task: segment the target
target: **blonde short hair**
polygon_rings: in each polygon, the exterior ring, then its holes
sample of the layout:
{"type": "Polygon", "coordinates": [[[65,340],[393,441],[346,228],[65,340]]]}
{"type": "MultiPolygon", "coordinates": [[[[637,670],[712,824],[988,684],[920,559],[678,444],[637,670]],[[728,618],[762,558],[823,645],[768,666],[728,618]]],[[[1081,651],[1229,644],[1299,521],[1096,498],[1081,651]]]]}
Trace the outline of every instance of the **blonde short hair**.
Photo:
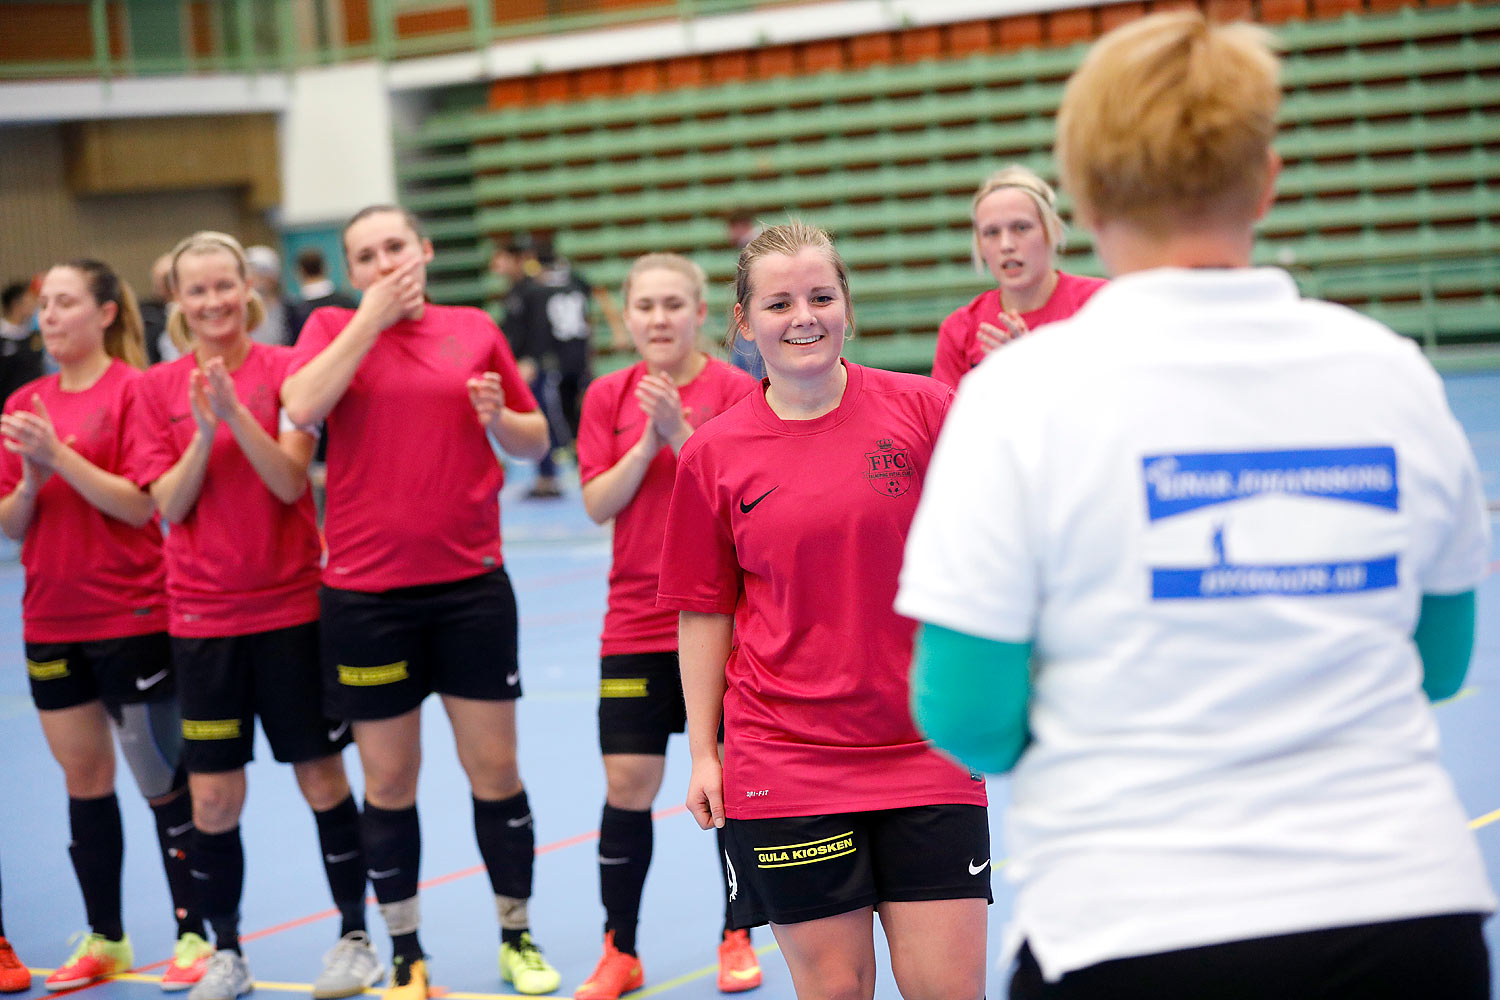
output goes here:
{"type": "MultiPolygon", "coordinates": [[[[741,314],[748,314],[752,292],[750,275],[753,264],[764,257],[774,255],[794,256],[803,249],[812,248],[824,256],[833,269],[845,302],[850,328],[847,332],[850,337],[853,333],[853,307],[846,268],[827,231],[796,219],[787,223],[767,228],[748,243],[740,252],[736,269],[734,305],[739,307],[741,314]]],[[[732,348],[737,337],[739,326],[732,307],[726,345],[732,348]]]]}
{"type": "Polygon", "coordinates": [[[653,270],[668,270],[679,274],[687,279],[694,293],[695,301],[702,302],[706,294],[707,279],[703,268],[694,261],[684,256],[673,253],[648,253],[636,258],[624,279],[622,285],[622,299],[628,304],[632,282],[642,273],[653,270]]]}
{"type": "Polygon", "coordinates": [[[1154,232],[1166,232],[1207,219],[1253,222],[1271,177],[1270,150],[1280,103],[1279,64],[1269,33],[1249,23],[1211,24],[1198,11],[1184,10],[1150,15],[1111,31],[1095,43],[1067,84],[1058,113],[1055,150],[1062,183],[1074,201],[1076,217],[1088,225],[1118,219],[1154,232]]]}
{"type": "MultiPolygon", "coordinates": [[[[248,264],[245,251],[237,239],[228,234],[212,231],[199,231],[181,240],[170,253],[169,285],[175,300],[179,288],[178,263],[186,254],[203,254],[215,252],[228,252],[235,260],[239,276],[247,285],[247,303],[246,332],[256,329],[265,319],[265,309],[259,294],[248,288],[248,264]]],[[[193,339],[184,314],[174,300],[169,311],[166,328],[174,345],[184,354],[193,350],[193,339]]]]}
{"type": "Polygon", "coordinates": [[[983,274],[988,272],[980,250],[977,228],[977,210],[980,203],[991,194],[1001,189],[1016,189],[1026,194],[1036,206],[1048,242],[1054,252],[1061,251],[1065,242],[1065,227],[1056,207],[1056,193],[1038,174],[1024,166],[1014,163],[989,175],[976,190],[971,203],[971,222],[973,230],[971,244],[972,259],[976,271],[983,274]]]}

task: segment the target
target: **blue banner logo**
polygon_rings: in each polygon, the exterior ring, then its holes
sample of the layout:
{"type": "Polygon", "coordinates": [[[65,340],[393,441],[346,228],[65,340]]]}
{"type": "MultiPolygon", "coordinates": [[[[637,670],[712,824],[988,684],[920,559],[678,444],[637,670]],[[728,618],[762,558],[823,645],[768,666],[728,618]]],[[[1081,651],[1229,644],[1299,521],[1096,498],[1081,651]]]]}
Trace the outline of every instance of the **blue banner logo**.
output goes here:
{"type": "Polygon", "coordinates": [[[1143,459],[1148,515],[1152,521],[1212,505],[1273,493],[1280,493],[1365,504],[1392,510],[1398,509],[1395,451],[1389,446],[1285,451],[1227,452],[1148,456],[1143,459]]]}
{"type": "MultiPolygon", "coordinates": [[[[1208,507],[1273,494],[1358,504],[1395,512],[1399,507],[1395,450],[1387,445],[1371,447],[1152,455],[1141,460],[1149,521],[1155,522],[1208,507]]],[[[1307,596],[1342,594],[1396,587],[1398,558],[1393,554],[1375,558],[1268,565],[1236,563],[1226,551],[1224,523],[1215,526],[1210,541],[1212,565],[1201,567],[1151,568],[1152,599],[1203,599],[1266,596],[1307,596]]]]}

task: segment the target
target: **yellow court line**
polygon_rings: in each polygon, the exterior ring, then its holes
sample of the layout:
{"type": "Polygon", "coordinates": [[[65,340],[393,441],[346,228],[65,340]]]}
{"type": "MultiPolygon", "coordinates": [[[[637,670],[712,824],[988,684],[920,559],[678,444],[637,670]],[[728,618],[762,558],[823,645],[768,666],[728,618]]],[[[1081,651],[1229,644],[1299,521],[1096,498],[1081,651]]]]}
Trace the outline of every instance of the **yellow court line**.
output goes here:
{"type": "MultiPolygon", "coordinates": [[[[439,985],[433,985],[432,992],[433,998],[453,998],[457,1000],[528,1000],[524,996],[517,994],[501,994],[446,991],[439,985]]],[[[266,981],[255,981],[253,985],[256,990],[311,994],[312,984],[266,981]]],[[[163,976],[126,972],[98,981],[131,982],[159,984],[163,976]]],[[[56,970],[48,968],[31,968],[32,975],[46,976],[56,970]]],[[[370,988],[362,992],[366,996],[379,997],[384,993],[382,988],[370,988]]]]}
{"type": "Polygon", "coordinates": [[[1472,686],[1466,686],[1451,696],[1433,703],[1434,707],[1453,703],[1475,695],[1479,693],[1479,688],[1472,686]]]}
{"type": "MultiPolygon", "coordinates": [[[[715,964],[685,974],[654,986],[626,994],[629,1000],[640,1000],[663,993],[712,974],[716,974],[719,967],[715,964]]],[[[762,956],[778,950],[778,945],[773,942],[755,949],[756,956],[762,956]]]]}
{"type": "Polygon", "coordinates": [[[1500,809],[1496,810],[1476,818],[1469,823],[1470,830],[1476,830],[1492,823],[1500,821],[1500,809]]]}

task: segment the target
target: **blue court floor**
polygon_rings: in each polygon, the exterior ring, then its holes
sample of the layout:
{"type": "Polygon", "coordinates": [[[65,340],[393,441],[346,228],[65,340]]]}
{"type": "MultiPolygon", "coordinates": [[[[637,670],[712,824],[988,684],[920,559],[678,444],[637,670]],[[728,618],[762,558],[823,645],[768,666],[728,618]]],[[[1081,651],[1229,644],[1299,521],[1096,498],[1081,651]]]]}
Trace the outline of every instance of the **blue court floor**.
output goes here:
{"type": "MultiPolygon", "coordinates": [[[[595,842],[604,782],[596,744],[597,635],[604,605],[609,554],[608,532],[586,521],[575,486],[561,502],[521,501],[530,473],[514,469],[503,502],[507,560],[520,601],[524,698],[520,707],[522,769],[534,808],[539,852],[532,915],[535,935],[563,976],[562,996],[581,983],[598,959],[602,912],[598,899],[595,842]]],[[[47,752],[26,690],[19,618],[21,569],[12,561],[0,563],[0,853],[7,930],[22,959],[42,975],[68,957],[67,936],[83,927],[83,911],[67,854],[66,800],[60,772],[47,752]]],[[[288,769],[275,765],[263,743],[250,773],[250,794],[243,823],[248,882],[242,907],[247,953],[261,995],[305,994],[337,932],[316,845],[313,822],[288,769]]],[[[467,792],[440,707],[428,702],[420,806],[423,826],[423,939],[440,992],[457,1000],[485,1000],[506,995],[496,969],[497,932],[493,904],[475,847],[467,792]]],[[[713,967],[722,903],[712,835],[700,831],[680,806],[689,768],[681,739],[671,746],[657,827],[655,860],[646,888],[639,940],[648,985],[632,996],[696,1000],[717,996],[713,967]]],[[[1500,586],[1493,574],[1480,593],[1481,630],[1466,689],[1436,709],[1449,767],[1481,844],[1493,884],[1500,873],[1500,586]]],[[[126,827],[125,918],[135,946],[137,972],[84,990],[94,1000],[139,1000],[159,994],[157,982],[172,945],[173,928],[150,815],[122,765],[118,785],[126,827]]],[[[1449,395],[1479,454],[1493,518],[1500,502],[1500,374],[1449,377],[1449,395]]],[[[1010,909],[999,824],[1009,789],[1005,779],[990,780],[997,871],[990,921],[992,953],[1010,909]]],[[[792,998],[790,979],[768,931],[755,933],[766,975],[757,997],[792,998]]],[[[993,968],[988,996],[1005,997],[1009,970],[993,968]]],[[[898,996],[883,957],[877,997],[898,996]]],[[[1500,920],[1486,925],[1492,953],[1500,957],[1500,920]]],[[[383,953],[388,948],[383,930],[374,931],[383,953]]],[[[1491,553],[1492,571],[1500,566],[1499,546],[1491,553]]],[[[358,767],[352,748],[346,758],[352,774],[358,767]]]]}

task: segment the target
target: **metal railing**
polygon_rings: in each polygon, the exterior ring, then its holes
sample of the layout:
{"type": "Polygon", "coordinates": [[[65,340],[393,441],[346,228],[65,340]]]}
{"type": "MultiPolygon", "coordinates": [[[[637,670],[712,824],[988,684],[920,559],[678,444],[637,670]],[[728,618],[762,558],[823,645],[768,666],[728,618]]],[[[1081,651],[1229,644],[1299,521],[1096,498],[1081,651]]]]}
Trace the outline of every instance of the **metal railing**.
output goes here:
{"type": "MultiPolygon", "coordinates": [[[[75,25],[87,10],[91,54],[67,59],[0,58],[0,79],[103,78],[219,72],[290,72],[300,68],[371,58],[387,61],[418,56],[478,50],[495,43],[548,34],[620,26],[661,19],[685,20],[758,6],[753,0],[639,0],[617,7],[608,0],[533,0],[523,5],[504,0],[367,0],[368,38],[351,41],[345,0],[215,0],[206,4],[168,0],[34,0],[28,8],[57,7],[60,25],[75,25]],[[421,17],[444,12],[463,12],[466,26],[420,31],[421,17]],[[176,26],[176,39],[160,30],[163,24],[176,26]]],[[[6,26],[8,4],[0,3],[0,32],[11,30],[6,26]]]]}

